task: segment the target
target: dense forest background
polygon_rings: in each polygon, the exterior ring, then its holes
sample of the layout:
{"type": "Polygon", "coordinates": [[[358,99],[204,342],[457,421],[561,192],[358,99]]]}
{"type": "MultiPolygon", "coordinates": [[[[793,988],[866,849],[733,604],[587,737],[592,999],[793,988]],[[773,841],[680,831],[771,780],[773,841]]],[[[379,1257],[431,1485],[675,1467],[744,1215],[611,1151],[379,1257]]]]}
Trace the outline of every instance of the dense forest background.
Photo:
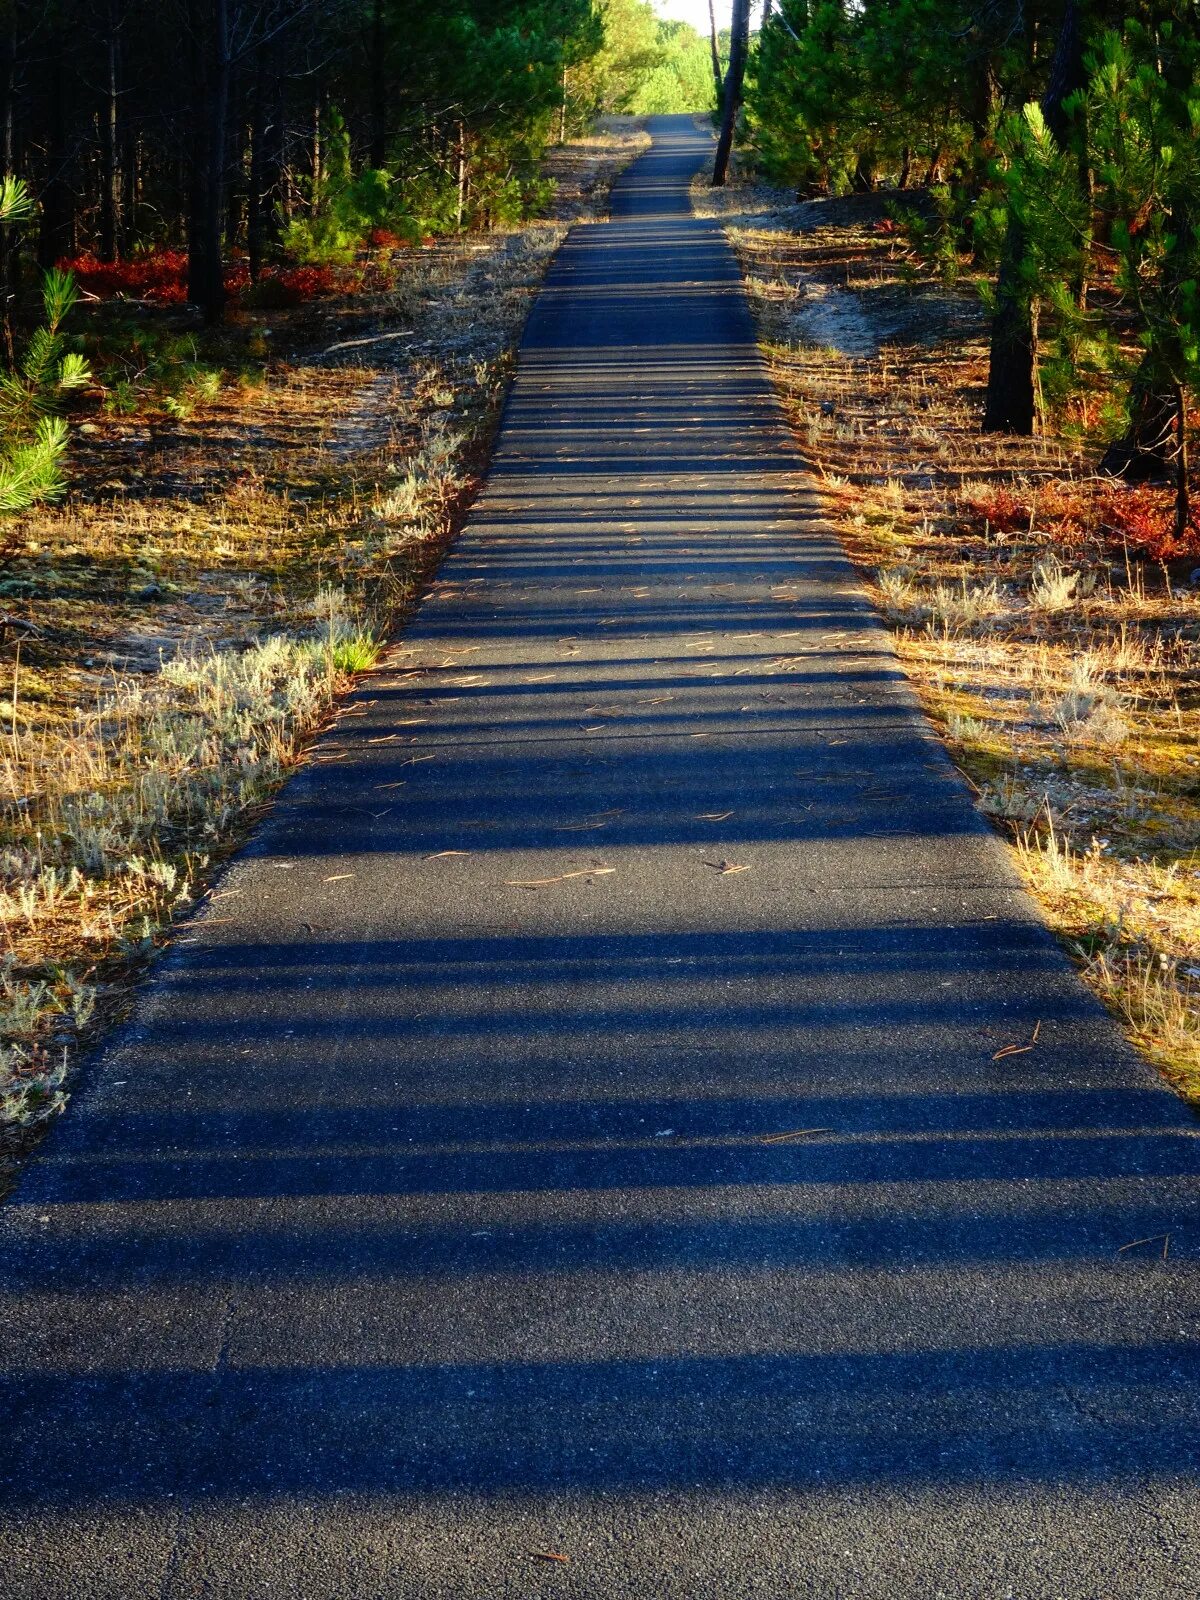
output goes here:
{"type": "Polygon", "coordinates": [[[713,97],[708,47],[690,28],[657,19],[644,0],[251,0],[8,0],[0,10],[0,156],[5,174],[24,181],[32,201],[21,228],[7,226],[4,273],[10,297],[19,293],[31,256],[41,265],[141,263],[125,284],[188,298],[215,318],[232,288],[259,283],[272,264],[321,266],[343,258],[374,235],[414,242],[424,235],[517,220],[541,203],[537,164],[549,141],[568,137],[603,112],[701,109],[713,97]],[[186,273],[180,279],[176,262],[151,259],[155,248],[186,251],[186,273]]]}
{"type": "Polygon", "coordinates": [[[539,174],[545,152],[610,113],[700,110],[714,98],[710,45],[689,27],[657,18],[647,0],[217,0],[2,0],[0,21],[0,358],[0,514],[64,494],[65,401],[104,376],[63,330],[81,295],[150,305],[191,304],[217,325],[231,301],[246,310],[283,310],[335,287],[338,269],[439,236],[516,225],[549,205],[553,185],[539,174]]]}
{"type": "Polygon", "coordinates": [[[1104,471],[1137,479],[1171,472],[1175,484],[1174,543],[1181,551],[1194,543],[1188,453],[1200,364],[1200,28],[1195,0],[826,0],[783,0],[770,5],[748,64],[744,139],[764,173],[804,195],[893,190],[893,223],[945,278],[979,274],[992,312],[991,359],[983,424],[986,431],[1022,434],[1068,425],[1089,436],[1104,471]]]}

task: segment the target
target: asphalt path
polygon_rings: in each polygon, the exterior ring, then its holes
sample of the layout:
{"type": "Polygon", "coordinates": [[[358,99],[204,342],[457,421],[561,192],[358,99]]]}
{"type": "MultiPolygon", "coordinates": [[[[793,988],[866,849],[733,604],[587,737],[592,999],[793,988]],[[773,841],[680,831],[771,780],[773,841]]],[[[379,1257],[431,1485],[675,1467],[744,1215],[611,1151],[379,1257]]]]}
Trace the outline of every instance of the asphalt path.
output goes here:
{"type": "Polygon", "coordinates": [[[614,195],[613,221],[571,233],[534,308],[487,488],[414,623],[359,692],[148,988],[135,1021],[94,1066],[0,1222],[0,1590],[13,1600],[501,1597],[1111,1600],[1200,1593],[1196,1122],[1129,1051],[1047,934],[920,712],[822,514],[759,362],[736,266],[717,226],[691,218],[686,183],[709,147],[687,120],[665,119],[614,195]]]}

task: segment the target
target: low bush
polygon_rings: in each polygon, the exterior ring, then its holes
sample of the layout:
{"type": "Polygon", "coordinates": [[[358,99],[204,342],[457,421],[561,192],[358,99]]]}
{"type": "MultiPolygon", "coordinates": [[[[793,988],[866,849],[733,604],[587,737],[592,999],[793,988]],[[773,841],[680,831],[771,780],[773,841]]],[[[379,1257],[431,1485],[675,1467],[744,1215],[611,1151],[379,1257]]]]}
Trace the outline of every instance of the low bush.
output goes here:
{"type": "MultiPolygon", "coordinates": [[[[83,291],[104,299],[121,297],[168,305],[186,304],[188,259],[185,251],[161,248],[137,253],[125,261],[104,264],[88,253],[58,262],[61,270],[70,271],[83,291]]],[[[233,262],[224,271],[225,292],[238,303],[253,307],[281,309],[297,306],[318,295],[332,292],[337,286],[329,266],[313,265],[269,268],[252,284],[245,263],[233,262]]]]}
{"type": "Polygon", "coordinates": [[[255,283],[247,283],[238,296],[240,304],[248,308],[267,309],[289,309],[300,305],[317,296],[334,292],[337,286],[333,271],[328,266],[311,265],[289,268],[269,269],[263,272],[255,283]]]}

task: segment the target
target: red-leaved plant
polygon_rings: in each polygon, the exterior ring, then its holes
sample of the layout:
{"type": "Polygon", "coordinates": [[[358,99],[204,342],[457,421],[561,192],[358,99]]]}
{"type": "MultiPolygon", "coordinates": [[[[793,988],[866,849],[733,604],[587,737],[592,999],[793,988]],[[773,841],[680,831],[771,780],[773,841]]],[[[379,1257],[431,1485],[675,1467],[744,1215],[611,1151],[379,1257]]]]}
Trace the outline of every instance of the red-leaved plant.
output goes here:
{"type": "MultiPolygon", "coordinates": [[[[183,304],[187,296],[187,253],[162,247],[138,253],[125,261],[105,264],[88,253],[60,260],[59,268],[71,271],[84,291],[103,298],[122,297],[162,304],[183,304]]],[[[332,292],[338,287],[333,272],[325,266],[267,268],[252,286],[245,263],[234,263],[224,270],[225,291],[234,301],[264,308],[285,308],[297,306],[316,296],[332,292]]]]}

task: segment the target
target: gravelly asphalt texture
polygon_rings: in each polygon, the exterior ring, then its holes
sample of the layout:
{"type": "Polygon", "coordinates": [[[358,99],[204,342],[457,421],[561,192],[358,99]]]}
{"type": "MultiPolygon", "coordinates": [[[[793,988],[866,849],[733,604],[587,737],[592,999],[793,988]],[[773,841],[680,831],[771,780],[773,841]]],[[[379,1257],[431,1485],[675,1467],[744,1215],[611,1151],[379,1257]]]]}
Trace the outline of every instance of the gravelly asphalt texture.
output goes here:
{"type": "Polygon", "coordinates": [[[0,1589],[16,1600],[585,1596],[597,1600],[1194,1598],[1200,1590],[1196,1122],[1129,1052],[1054,947],[917,709],[803,475],[758,360],[734,262],[715,226],[690,218],[685,185],[709,146],[687,121],[666,120],[616,193],[613,222],[573,232],[534,311],[488,488],[419,615],[224,881],[205,921],[159,970],[133,1027],[107,1053],[20,1187],[0,1226],[0,1589]]]}

